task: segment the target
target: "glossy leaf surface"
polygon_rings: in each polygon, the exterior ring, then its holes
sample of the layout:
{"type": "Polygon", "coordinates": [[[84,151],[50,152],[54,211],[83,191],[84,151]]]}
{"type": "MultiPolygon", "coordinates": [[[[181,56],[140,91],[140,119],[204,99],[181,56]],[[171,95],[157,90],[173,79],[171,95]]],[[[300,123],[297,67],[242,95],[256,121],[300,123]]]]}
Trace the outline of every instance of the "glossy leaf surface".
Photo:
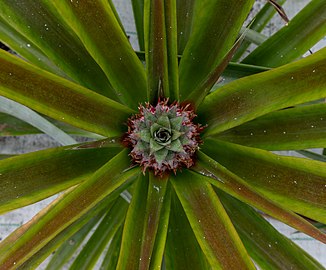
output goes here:
{"type": "Polygon", "coordinates": [[[224,209],[210,184],[201,179],[195,175],[186,171],[181,174],[183,175],[171,180],[190,223],[198,242],[207,258],[210,265],[216,269],[256,269],[248,256],[244,247],[224,209]]]}
{"type": "Polygon", "coordinates": [[[41,116],[29,108],[7,98],[0,96],[0,112],[3,112],[9,114],[18,118],[36,127],[43,132],[51,137],[62,145],[76,144],[77,142],[73,138],[41,116]]]}
{"type": "Polygon", "coordinates": [[[315,105],[303,106],[279,111],[271,113],[248,122],[244,124],[218,134],[212,137],[222,140],[225,140],[234,143],[269,150],[285,150],[315,148],[324,147],[326,144],[326,104],[317,104],[315,105]]]}
{"type": "Polygon", "coordinates": [[[171,211],[169,223],[169,227],[165,255],[165,259],[166,269],[180,270],[197,269],[201,269],[206,270],[210,269],[208,262],[197,241],[181,204],[178,198],[174,192],[172,196],[171,205],[171,211]]]}
{"type": "Polygon", "coordinates": [[[122,149],[114,143],[113,147],[108,147],[100,149],[79,149],[75,146],[65,147],[45,150],[18,156],[7,159],[1,160],[0,165],[0,212],[2,213],[24,206],[28,205],[48,197],[85,180],[93,171],[98,169],[122,149]]]}
{"type": "Polygon", "coordinates": [[[138,178],[135,184],[133,195],[127,214],[124,225],[121,246],[120,251],[119,258],[116,269],[118,270],[131,269],[139,269],[139,261],[141,250],[142,237],[144,225],[144,214],[146,211],[146,200],[143,199],[146,198],[148,190],[148,175],[145,176],[141,174],[138,178]]]}
{"type": "Polygon", "coordinates": [[[222,60],[233,45],[241,27],[252,6],[254,1],[250,0],[209,0],[211,1],[199,2],[196,5],[194,22],[191,34],[180,63],[180,96],[181,100],[187,100],[188,96],[199,86],[206,77],[222,60]]]}
{"type": "Polygon", "coordinates": [[[242,179],[214,160],[202,153],[199,153],[199,160],[194,170],[198,173],[200,178],[207,181],[231,195],[246,203],[251,205],[293,227],[319,240],[324,243],[326,243],[326,235],[317,229],[304,219],[291,211],[286,209],[282,205],[275,202],[266,197],[254,188],[250,186],[242,179]]]}
{"type": "Polygon", "coordinates": [[[140,172],[137,170],[129,170],[124,173],[129,166],[129,159],[125,151],[123,151],[99,169],[86,181],[85,181],[73,190],[64,194],[52,204],[50,208],[46,210],[46,215],[35,224],[32,220],[9,237],[0,243],[0,269],[11,269],[15,268],[26,260],[31,255],[36,252],[44,246],[54,237],[83,215],[90,209],[124,183],[140,172]],[[33,230],[28,230],[24,233],[26,227],[29,227],[33,225],[33,230]]]}
{"type": "MultiPolygon", "coordinates": [[[[257,14],[254,18],[249,28],[259,33],[260,32],[264,29],[267,24],[272,18],[276,12],[276,11],[275,7],[268,2],[263,7],[257,14]]],[[[239,48],[235,54],[233,58],[233,61],[237,61],[246,51],[252,42],[248,41],[244,41],[239,48]]],[[[277,0],[276,2],[280,5],[284,4],[287,0],[277,0]]]]}
{"type": "Polygon", "coordinates": [[[15,1],[5,0],[0,3],[2,12],[0,16],[19,33],[21,33],[29,42],[25,44],[16,44],[25,47],[26,51],[33,46],[40,50],[53,62],[71,78],[82,85],[112,98],[117,98],[104,73],[85,48],[78,38],[73,32],[71,28],[64,23],[58,14],[56,9],[54,9],[51,1],[35,0],[29,0],[15,1]]]}
{"type": "Polygon", "coordinates": [[[324,163],[316,161],[299,158],[281,156],[266,151],[223,142],[207,140],[204,151],[210,155],[224,166],[242,178],[253,188],[272,200],[277,202],[284,207],[315,220],[325,223],[326,213],[325,209],[326,191],[326,168],[324,163]]]}
{"type": "MultiPolygon", "coordinates": [[[[74,234],[65,241],[55,252],[46,268],[46,270],[54,270],[61,269],[69,260],[74,254],[82,243],[85,238],[90,232],[98,222],[98,221],[102,216],[103,215],[99,215],[97,216],[96,216],[91,219],[74,234]]],[[[70,226],[74,225],[72,223],[66,230],[70,228],[70,226]]],[[[75,222],[78,223],[78,221],[75,222]]]]}
{"type": "MultiPolygon", "coordinates": [[[[55,251],[55,255],[51,258],[51,265],[47,265],[47,270],[56,269],[60,269],[60,267],[66,263],[72,254],[78,247],[80,243],[76,242],[81,240],[75,234],[82,233],[86,234],[83,230],[88,227],[92,227],[88,229],[90,230],[97,223],[99,218],[103,215],[103,207],[110,207],[111,199],[102,202],[102,206],[97,206],[93,208],[85,215],[70,225],[60,233],[57,235],[43,247],[29,258],[21,265],[17,268],[20,270],[28,270],[36,267],[44,261],[48,257],[55,251]],[[56,254],[61,257],[59,259],[56,254]],[[59,250],[57,248],[60,246],[59,250]]],[[[39,215],[36,219],[41,219],[43,215],[39,215]]],[[[29,229],[26,227],[25,231],[29,229]]]]}
{"type": "Polygon", "coordinates": [[[194,16],[195,0],[178,0],[176,1],[177,5],[177,18],[178,50],[178,54],[182,55],[186,46],[192,31],[194,16]]]}
{"type": "Polygon", "coordinates": [[[267,221],[252,208],[238,200],[220,191],[216,191],[242,240],[250,255],[259,266],[263,269],[296,269],[300,270],[311,269],[325,269],[318,262],[302,249],[280,233],[267,221]]]}
{"type": "Polygon", "coordinates": [[[37,66],[53,73],[61,76],[66,78],[70,78],[59,68],[43,53],[41,49],[37,47],[34,43],[14,29],[13,27],[0,16],[0,41],[6,44],[14,51],[19,55],[26,59],[28,62],[32,63],[37,66]]]}
{"type": "Polygon", "coordinates": [[[250,76],[234,81],[220,88],[212,94],[208,95],[199,108],[199,117],[208,124],[205,134],[214,134],[226,130],[272,111],[325,97],[326,93],[326,76],[324,76],[326,69],[326,48],[321,50],[313,55],[299,61],[263,73],[250,76]]]}
{"type": "Polygon", "coordinates": [[[255,50],[247,57],[245,58],[243,62],[248,64],[253,63],[264,66],[275,67],[288,63],[300,57],[326,35],[326,1],[313,0],[284,27],[255,50]]]}
{"type": "Polygon", "coordinates": [[[21,60],[4,52],[0,52],[0,94],[25,105],[39,112],[54,118],[84,129],[107,136],[114,136],[120,134],[123,126],[120,124],[126,121],[128,117],[133,111],[126,107],[69,81],[39,69],[27,64],[21,60]]]}
{"type": "Polygon", "coordinates": [[[118,230],[123,222],[129,205],[125,200],[120,197],[114,202],[112,207],[104,216],[100,222],[98,226],[90,238],[80,252],[74,262],[69,269],[74,269],[78,270],[85,269],[85,270],[94,268],[96,263],[104,249],[115,234],[118,230]]]}
{"type": "Polygon", "coordinates": [[[138,103],[144,101],[146,97],[146,82],[145,71],[141,63],[134,52],[127,38],[121,28],[110,5],[107,4],[106,1],[56,1],[52,4],[56,6],[59,12],[66,22],[72,28],[83,43],[85,47],[105,73],[121,101],[135,109],[138,107],[138,103]]]}

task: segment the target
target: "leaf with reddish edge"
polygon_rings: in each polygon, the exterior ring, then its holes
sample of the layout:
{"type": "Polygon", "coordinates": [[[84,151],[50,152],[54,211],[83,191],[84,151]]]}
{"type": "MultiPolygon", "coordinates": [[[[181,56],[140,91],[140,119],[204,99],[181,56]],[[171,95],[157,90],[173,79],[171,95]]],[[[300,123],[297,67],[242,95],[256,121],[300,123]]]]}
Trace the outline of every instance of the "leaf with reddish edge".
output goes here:
{"type": "Polygon", "coordinates": [[[114,236],[109,245],[108,249],[101,265],[101,267],[100,269],[112,270],[116,270],[117,262],[118,262],[121,245],[122,233],[122,226],[121,226],[114,236]]]}
{"type": "Polygon", "coordinates": [[[21,56],[31,63],[41,68],[58,75],[63,77],[68,78],[68,75],[61,70],[50,60],[48,58],[39,48],[28,39],[14,29],[10,24],[0,17],[0,39],[2,43],[4,43],[19,55],[21,56]],[[27,45],[26,46],[22,46],[22,44],[26,44],[27,45]],[[27,47],[28,43],[30,47],[27,47]]]}
{"type": "Polygon", "coordinates": [[[161,268],[165,245],[167,234],[169,220],[171,200],[171,189],[168,181],[169,177],[168,176],[158,177],[154,176],[154,174],[150,173],[149,178],[149,184],[145,222],[142,241],[142,247],[139,268],[142,269],[159,269],[161,268]]]}
{"type": "Polygon", "coordinates": [[[191,34],[194,18],[194,12],[195,0],[178,0],[177,3],[177,30],[178,38],[177,36],[178,42],[178,54],[181,55],[183,54],[185,48],[191,34]]]}
{"type": "Polygon", "coordinates": [[[326,168],[325,163],[317,161],[294,157],[289,157],[277,155],[264,150],[252,148],[215,140],[207,139],[202,147],[204,152],[209,155],[226,168],[240,177],[252,188],[283,207],[320,222],[326,223],[326,168]]]}
{"type": "Polygon", "coordinates": [[[146,210],[146,200],[144,199],[147,195],[148,189],[148,175],[140,174],[137,180],[134,185],[133,194],[131,202],[126,217],[122,236],[120,252],[116,270],[135,269],[139,269],[139,261],[142,243],[142,237],[144,225],[144,214],[146,210]]]}
{"type": "MultiPolygon", "coordinates": [[[[148,91],[148,97],[151,102],[155,104],[159,98],[168,97],[170,96],[169,81],[168,56],[170,59],[168,52],[171,47],[168,41],[173,41],[169,38],[175,38],[171,30],[177,33],[174,24],[172,29],[168,29],[167,26],[171,23],[168,19],[172,19],[175,14],[171,14],[175,9],[172,5],[173,0],[162,1],[160,0],[145,0],[144,18],[145,40],[145,51],[147,72],[148,84],[147,93],[148,91]]],[[[177,53],[175,49],[174,52],[175,61],[177,61],[177,53]]],[[[176,74],[172,78],[178,75],[176,74]]]]}
{"type": "Polygon", "coordinates": [[[198,114],[202,124],[208,123],[208,127],[205,130],[205,136],[215,134],[239,125],[273,111],[322,98],[326,97],[326,47],[316,53],[299,61],[265,72],[240,79],[225,85],[206,97],[198,110],[198,114]]]}
{"type": "MultiPolygon", "coordinates": [[[[107,210],[111,207],[112,203],[119,195],[119,194],[123,189],[120,187],[111,195],[107,197],[94,207],[89,210],[86,214],[81,217],[57,235],[43,247],[26,260],[23,264],[18,267],[19,270],[28,270],[34,268],[43,262],[47,258],[55,251],[55,255],[51,258],[51,264],[48,264],[46,270],[54,270],[61,269],[60,267],[65,264],[68,260],[73,254],[81,243],[77,243],[78,239],[73,237],[80,237],[80,234],[84,234],[83,230],[88,230],[88,232],[92,229],[107,210]],[[77,242],[72,246],[68,241],[72,239],[77,242]],[[61,251],[65,254],[60,254],[61,251]],[[59,258],[56,256],[60,256],[59,258]]],[[[29,223],[29,226],[26,226],[24,232],[31,228],[33,224],[38,222],[47,211],[43,211],[43,214],[34,219],[34,221],[29,223]]],[[[50,208],[52,204],[49,204],[46,209],[50,208]]],[[[20,235],[22,235],[23,231],[19,231],[20,235]]],[[[123,186],[125,188],[127,187],[123,186]]]]}
{"type": "Polygon", "coordinates": [[[211,269],[204,254],[199,245],[190,225],[186,215],[178,198],[173,191],[171,202],[171,210],[169,223],[169,227],[166,245],[165,254],[165,259],[166,269],[181,270],[198,269],[207,270],[211,269]]]}
{"type": "MultiPolygon", "coordinates": [[[[88,179],[69,192],[65,193],[53,203],[49,209],[43,210],[47,213],[37,223],[33,223],[33,220],[21,227],[0,243],[0,269],[6,270],[16,268],[32,255],[43,247],[57,235],[98,203],[140,172],[138,168],[129,169],[130,161],[127,154],[127,150],[123,150],[116,156],[98,170],[88,179]],[[24,230],[32,224],[31,228],[24,230]]],[[[38,214],[42,215],[43,211],[38,214]]]]}
{"type": "Polygon", "coordinates": [[[176,0],[165,0],[165,25],[166,31],[167,53],[168,79],[169,79],[169,97],[171,101],[175,100],[179,101],[179,79],[178,72],[179,74],[178,59],[178,50],[177,45],[178,47],[177,34],[177,15],[176,0]]]}
{"type": "Polygon", "coordinates": [[[17,208],[31,204],[51,196],[72,186],[82,182],[114,156],[121,151],[121,145],[114,143],[110,145],[109,143],[102,149],[90,148],[89,144],[70,146],[44,150],[17,156],[0,161],[0,213],[4,213],[17,208]]]}
{"type": "Polygon", "coordinates": [[[85,47],[105,73],[121,101],[132,108],[137,109],[138,105],[146,99],[146,76],[144,68],[141,62],[137,57],[126,36],[120,26],[110,5],[107,4],[107,1],[53,1],[53,5],[57,7],[58,11],[67,24],[72,28],[83,43],[85,47]]]}
{"type": "Polygon", "coordinates": [[[244,244],[250,255],[259,266],[263,269],[279,269],[324,270],[323,266],[301,248],[280,233],[267,221],[252,208],[249,206],[221,191],[222,190],[215,189],[224,207],[232,221],[244,244]]]}
{"type": "Polygon", "coordinates": [[[38,66],[43,66],[42,62],[52,71],[67,78],[68,77],[86,87],[115,100],[119,99],[106,76],[96,62],[85,48],[81,41],[69,26],[63,22],[63,18],[59,15],[57,11],[53,6],[54,1],[34,0],[22,0],[18,1],[4,0],[0,2],[1,17],[4,22],[3,27],[9,32],[6,40],[10,40],[9,44],[15,44],[14,48],[18,48],[17,52],[23,56],[28,55],[27,59],[38,66]],[[32,54],[28,52],[39,52],[36,59],[30,56],[32,54]],[[18,43],[25,40],[27,43],[18,43]],[[53,62],[56,66],[52,67],[53,62]]]}
{"type": "MultiPolygon", "coordinates": [[[[36,264],[35,259],[30,259],[44,252],[45,256],[48,255],[49,251],[47,248],[50,243],[63,234],[67,235],[66,240],[60,239],[61,244],[55,251],[50,261],[47,265],[46,270],[53,270],[62,269],[63,267],[71,258],[77,251],[77,250],[81,245],[85,238],[94,228],[98,222],[104,215],[103,210],[102,213],[92,218],[85,224],[83,224],[82,219],[83,221],[88,217],[85,214],[80,221],[80,219],[75,222],[68,227],[38,252],[31,257],[31,258],[19,267],[23,269],[28,269],[27,267],[35,266],[36,264]],[[73,235],[70,230],[77,231],[73,235]],[[74,225],[80,228],[76,229],[73,229],[74,225]]],[[[111,205],[106,207],[110,209],[111,205]]],[[[43,259],[41,255],[39,257],[43,259]]]]}
{"type": "Polygon", "coordinates": [[[253,206],[276,218],[294,228],[307,234],[324,243],[326,243],[326,235],[317,229],[304,219],[291,211],[284,208],[282,203],[275,202],[268,198],[264,197],[264,194],[256,190],[242,179],[224,167],[214,160],[204,154],[205,153],[199,152],[199,160],[194,170],[202,175],[207,181],[231,195],[248,204],[253,206]]]}
{"type": "Polygon", "coordinates": [[[105,214],[103,218],[100,222],[92,235],[85,244],[73,263],[70,267],[71,270],[90,269],[94,269],[96,263],[107,245],[111,240],[114,235],[118,230],[124,222],[125,216],[129,205],[123,198],[119,197],[114,203],[111,209],[105,214]]]}
{"type": "Polygon", "coordinates": [[[300,57],[325,36],[326,32],[326,1],[313,0],[308,3],[306,7],[301,10],[294,18],[290,20],[288,24],[268,39],[260,46],[257,48],[242,61],[245,63],[273,67],[280,66],[293,61],[300,57]]]}
{"type": "Polygon", "coordinates": [[[192,32],[189,38],[180,63],[180,98],[182,101],[187,99],[192,92],[196,90],[199,85],[214,68],[222,61],[224,57],[233,45],[236,39],[241,27],[255,0],[209,0],[207,1],[199,1],[195,3],[194,20],[192,28],[192,32]]]}
{"type": "Polygon", "coordinates": [[[316,104],[287,109],[270,113],[228,130],[221,133],[215,134],[211,137],[242,145],[269,150],[297,150],[311,148],[318,148],[326,146],[326,104],[316,104]]]}
{"type": "MultiPolygon", "coordinates": [[[[262,31],[275,14],[276,13],[276,9],[270,3],[266,3],[253,19],[252,22],[251,26],[249,28],[259,33],[262,31]]],[[[233,61],[238,61],[241,57],[247,50],[251,43],[250,41],[244,41],[233,57],[233,61]]],[[[277,0],[277,3],[280,5],[284,4],[287,0],[277,0]]]]}
{"type": "Polygon", "coordinates": [[[238,48],[242,41],[244,36],[241,36],[235,43],[232,47],[226,54],[220,62],[204,79],[198,86],[186,99],[186,100],[190,100],[195,106],[196,107],[200,105],[203,100],[209,92],[213,86],[218,80],[230,61],[234,53],[238,48]]]}
{"type": "Polygon", "coordinates": [[[53,118],[70,124],[83,129],[109,137],[122,134],[124,128],[123,124],[134,111],[127,107],[89,90],[81,86],[37,68],[14,56],[1,50],[0,53],[0,94],[8,98],[23,104],[37,111],[53,118]]]}
{"type": "Polygon", "coordinates": [[[212,187],[207,181],[202,181],[201,176],[189,171],[184,171],[183,173],[174,178],[171,178],[171,181],[190,223],[199,244],[212,268],[217,269],[255,269],[255,268],[242,243],[223,207],[212,187]]]}

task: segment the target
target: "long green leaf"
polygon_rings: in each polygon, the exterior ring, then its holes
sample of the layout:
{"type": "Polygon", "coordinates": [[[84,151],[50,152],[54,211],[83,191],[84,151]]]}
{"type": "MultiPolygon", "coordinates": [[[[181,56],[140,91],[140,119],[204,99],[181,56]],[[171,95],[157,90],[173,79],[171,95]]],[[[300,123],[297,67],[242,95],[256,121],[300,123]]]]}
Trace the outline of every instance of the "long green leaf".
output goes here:
{"type": "Polygon", "coordinates": [[[171,179],[174,188],[182,205],[198,241],[212,268],[217,269],[255,269],[255,268],[246,251],[241,241],[223,207],[216,194],[210,184],[205,181],[203,182],[200,177],[190,173],[189,171],[185,171],[178,177],[171,179]]]}
{"type": "MultiPolygon", "coordinates": [[[[257,32],[261,32],[272,18],[276,12],[276,10],[274,6],[267,2],[264,6],[257,14],[254,18],[249,28],[257,32]]],[[[246,40],[241,45],[235,54],[233,58],[233,61],[237,61],[246,51],[250,45],[251,43],[250,41],[246,40]]],[[[284,4],[287,0],[277,0],[276,2],[280,5],[284,4]]]]}
{"type": "MultiPolygon", "coordinates": [[[[103,215],[104,214],[97,216],[96,216],[89,221],[80,229],[74,234],[65,241],[55,252],[48,264],[46,268],[46,270],[53,270],[62,269],[62,268],[69,260],[77,250],[80,246],[85,238],[90,232],[98,222],[99,220],[103,215]]],[[[75,224],[71,224],[68,228],[64,230],[64,232],[69,229],[75,224]]]]}
{"type": "Polygon", "coordinates": [[[188,97],[206,77],[223,59],[232,46],[236,39],[241,27],[253,4],[253,0],[211,0],[203,2],[198,2],[196,6],[194,14],[195,18],[191,34],[180,63],[180,96],[181,100],[187,100],[188,97]]]}
{"type": "Polygon", "coordinates": [[[99,149],[91,148],[79,149],[75,146],[57,148],[40,151],[5,159],[0,161],[0,213],[2,213],[31,204],[48,197],[83,181],[92,173],[99,168],[122,149],[119,145],[113,143],[113,146],[99,149]]]}
{"type": "MultiPolygon", "coordinates": [[[[106,200],[100,203],[103,205],[98,205],[90,210],[89,212],[70,225],[55,237],[37,252],[35,253],[29,258],[23,264],[18,267],[19,270],[28,270],[36,268],[39,265],[54,252],[55,253],[46,268],[47,270],[56,269],[54,270],[61,269],[60,267],[67,263],[69,259],[73,254],[81,243],[84,236],[83,235],[90,231],[96,224],[103,215],[105,213],[104,208],[112,206],[110,205],[112,198],[110,200],[106,199],[106,200]]],[[[38,215],[37,219],[41,219],[42,215],[38,215]]],[[[43,216],[45,214],[43,211],[43,216]]]]}
{"type": "Polygon", "coordinates": [[[115,136],[120,134],[123,128],[123,124],[133,111],[126,107],[67,80],[39,69],[5,52],[0,51],[0,94],[8,98],[23,104],[39,112],[61,121],[66,122],[78,127],[106,136],[115,136]]]}
{"type": "MultiPolygon", "coordinates": [[[[28,270],[32,269],[36,267],[48,257],[57,249],[63,245],[67,240],[70,247],[72,242],[69,243],[69,239],[89,221],[93,219],[94,223],[97,223],[103,215],[112,205],[112,204],[130,184],[132,182],[128,181],[128,182],[118,188],[110,195],[105,198],[101,201],[94,207],[88,210],[86,214],[82,216],[58,234],[39,250],[26,260],[22,265],[17,268],[20,270],[28,270]]],[[[55,202],[53,202],[48,206],[38,215],[34,219],[34,223],[38,223],[38,220],[42,220],[44,215],[46,215],[48,209],[50,209],[55,202]]],[[[21,235],[32,227],[33,223],[31,221],[28,225],[24,226],[24,229],[17,232],[21,235]]],[[[57,263],[60,265],[65,263],[65,256],[69,257],[69,254],[64,254],[61,261],[57,263]]],[[[55,269],[61,269],[54,266],[58,264],[54,264],[53,267],[55,269]]],[[[67,252],[73,252],[74,248],[72,246],[72,251],[68,250],[67,252]]]]}
{"type": "MultiPolygon", "coordinates": [[[[85,48],[78,38],[73,32],[70,27],[66,25],[58,14],[55,8],[53,8],[52,1],[38,0],[27,0],[17,1],[5,0],[0,3],[1,12],[0,16],[19,33],[31,42],[16,45],[24,46],[28,49],[35,45],[40,50],[53,62],[71,78],[84,86],[94,90],[100,93],[116,100],[118,99],[104,73],[85,48]]],[[[18,51],[22,52],[22,48],[18,51]]]]}
{"type": "Polygon", "coordinates": [[[214,138],[248,146],[269,150],[282,150],[301,149],[325,147],[326,145],[326,104],[316,104],[288,109],[271,113],[263,116],[239,126],[215,135],[214,138]]]}
{"type": "MultiPolygon", "coordinates": [[[[19,136],[23,135],[38,134],[42,132],[38,129],[23,121],[5,113],[0,113],[0,121],[1,125],[0,132],[0,136],[19,136]]],[[[103,139],[103,136],[83,130],[72,126],[63,122],[55,120],[45,116],[41,116],[48,121],[53,125],[57,127],[63,131],[69,134],[83,137],[87,137],[97,139],[103,139]]]]}
{"type": "Polygon", "coordinates": [[[301,158],[280,156],[266,151],[215,140],[206,140],[206,144],[204,151],[210,155],[224,166],[242,178],[253,188],[272,200],[277,202],[285,208],[289,209],[302,215],[326,224],[326,168],[325,163],[301,158]]]}
{"type": "Polygon", "coordinates": [[[116,270],[116,268],[119,256],[120,250],[121,241],[122,237],[122,226],[115,235],[110,243],[109,247],[101,265],[101,269],[104,270],[116,270]]]}
{"type": "Polygon", "coordinates": [[[273,270],[274,269],[285,269],[312,270],[316,269],[323,270],[323,266],[298,246],[280,233],[267,221],[262,217],[253,209],[247,205],[221,191],[216,191],[243,242],[250,255],[259,266],[263,269],[273,270]]]}
{"type": "Polygon", "coordinates": [[[146,200],[148,189],[148,175],[140,175],[136,182],[134,187],[132,199],[129,207],[124,226],[119,257],[116,269],[118,270],[133,269],[138,269],[140,256],[142,239],[144,224],[144,214],[146,210],[146,200]]]}
{"type": "Polygon", "coordinates": [[[212,91],[216,90],[216,88],[218,88],[234,80],[244,77],[263,72],[269,70],[269,68],[268,68],[257,66],[243,64],[233,63],[235,62],[230,62],[223,72],[221,78],[222,76],[222,80],[218,81],[212,91]]]}
{"type": "Polygon", "coordinates": [[[326,97],[326,78],[325,74],[326,70],[326,48],[311,56],[291,64],[259,74],[254,75],[234,81],[220,88],[212,94],[208,95],[200,107],[198,113],[202,120],[202,123],[208,123],[206,134],[214,134],[234,127],[272,111],[303,103],[326,97]]]}
{"type": "Polygon", "coordinates": [[[53,3],[57,8],[59,12],[66,22],[75,32],[81,40],[88,51],[96,61],[105,73],[120,99],[126,104],[136,109],[140,103],[144,101],[146,97],[146,80],[144,68],[134,52],[126,36],[120,26],[110,5],[105,1],[54,1],[53,3]]]}
{"type": "Polygon", "coordinates": [[[130,161],[126,149],[95,172],[89,179],[81,184],[71,191],[64,194],[49,208],[43,218],[36,223],[32,220],[28,223],[21,227],[0,243],[0,269],[14,269],[28,259],[31,255],[39,250],[49,242],[53,238],[111,193],[122,185],[127,181],[139,173],[138,168],[125,171],[129,166],[130,161]]]}
{"type": "Polygon", "coordinates": [[[178,100],[179,92],[178,67],[177,41],[176,0],[166,0],[162,1],[154,0],[146,0],[145,3],[144,17],[145,41],[145,50],[148,84],[148,94],[149,100],[155,103],[160,98],[170,98],[171,101],[178,100]]]}
{"type": "Polygon", "coordinates": [[[210,268],[206,258],[202,251],[192,230],[188,220],[180,202],[178,198],[174,191],[172,195],[171,206],[171,212],[170,217],[168,234],[165,252],[165,259],[166,269],[177,270],[182,270],[197,269],[208,270],[212,268],[210,268]]]}
{"type": "Polygon", "coordinates": [[[177,0],[165,0],[165,23],[167,43],[167,58],[168,68],[169,90],[169,97],[171,101],[175,100],[179,100],[179,77],[178,72],[179,74],[178,59],[178,52],[177,29],[177,9],[176,5],[177,0]]]}
{"type": "Polygon", "coordinates": [[[77,144],[76,140],[74,139],[63,131],[35,112],[27,107],[9,99],[0,96],[0,112],[7,113],[20,119],[36,127],[43,132],[51,137],[62,145],[77,144]]]}
{"type": "Polygon", "coordinates": [[[313,0],[303,9],[284,27],[255,50],[247,57],[242,61],[245,63],[273,67],[279,66],[290,62],[300,57],[321,39],[326,35],[326,1],[313,0]]]}
{"type": "Polygon", "coordinates": [[[70,77],[66,74],[51,61],[34,43],[15,30],[13,27],[0,16],[0,40],[22,57],[31,63],[41,68],[58,75],[66,78],[70,77]]]}
{"type": "Polygon", "coordinates": [[[149,184],[145,217],[144,222],[144,227],[141,248],[139,267],[139,269],[160,269],[162,264],[168,226],[170,207],[170,189],[168,185],[168,178],[163,178],[157,177],[150,173],[149,180],[149,184]]]}
{"type": "Polygon", "coordinates": [[[115,202],[111,209],[106,214],[103,218],[94,232],[74,261],[70,268],[72,270],[93,269],[98,259],[109,242],[118,230],[123,222],[129,205],[125,200],[119,197],[115,202]]]}
{"type": "Polygon", "coordinates": [[[137,32],[138,41],[139,47],[141,51],[145,51],[144,34],[144,0],[131,0],[133,9],[133,13],[135,21],[135,24],[137,32]]]}
{"type": "Polygon", "coordinates": [[[176,1],[177,5],[177,18],[178,50],[178,55],[182,55],[186,46],[192,31],[193,24],[194,18],[194,14],[195,0],[178,0],[176,1]]]}

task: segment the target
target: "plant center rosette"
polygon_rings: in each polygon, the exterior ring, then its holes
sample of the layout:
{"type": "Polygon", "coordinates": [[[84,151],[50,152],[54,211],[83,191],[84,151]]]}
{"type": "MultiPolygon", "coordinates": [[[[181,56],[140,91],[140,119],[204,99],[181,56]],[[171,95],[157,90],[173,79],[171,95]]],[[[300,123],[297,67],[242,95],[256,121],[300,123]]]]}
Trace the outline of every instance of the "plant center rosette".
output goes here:
{"type": "Polygon", "coordinates": [[[123,141],[131,148],[130,155],[135,163],[140,164],[144,172],[148,169],[154,171],[155,175],[161,175],[172,170],[175,174],[178,169],[185,167],[189,168],[194,165],[194,159],[195,153],[201,143],[200,133],[204,128],[198,124],[192,123],[196,115],[189,104],[182,106],[176,102],[168,106],[168,99],[158,102],[156,107],[148,103],[139,106],[139,114],[135,115],[128,119],[128,131],[123,141]]]}

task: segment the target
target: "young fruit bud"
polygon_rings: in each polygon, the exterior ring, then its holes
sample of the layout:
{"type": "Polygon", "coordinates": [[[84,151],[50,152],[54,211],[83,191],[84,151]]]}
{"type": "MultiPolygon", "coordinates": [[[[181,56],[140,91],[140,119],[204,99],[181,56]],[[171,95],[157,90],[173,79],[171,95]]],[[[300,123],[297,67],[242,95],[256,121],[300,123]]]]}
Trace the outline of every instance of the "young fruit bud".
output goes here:
{"type": "Polygon", "coordinates": [[[192,120],[196,116],[190,106],[181,106],[175,102],[168,106],[168,100],[158,101],[158,103],[155,107],[147,103],[146,106],[139,105],[139,114],[132,116],[128,121],[128,131],[125,137],[124,142],[132,149],[130,155],[135,163],[141,164],[144,173],[148,169],[153,170],[156,175],[162,175],[166,172],[171,171],[175,172],[184,166],[188,168],[194,165],[194,155],[201,142],[199,135],[203,128],[199,124],[194,124],[192,120]]]}

